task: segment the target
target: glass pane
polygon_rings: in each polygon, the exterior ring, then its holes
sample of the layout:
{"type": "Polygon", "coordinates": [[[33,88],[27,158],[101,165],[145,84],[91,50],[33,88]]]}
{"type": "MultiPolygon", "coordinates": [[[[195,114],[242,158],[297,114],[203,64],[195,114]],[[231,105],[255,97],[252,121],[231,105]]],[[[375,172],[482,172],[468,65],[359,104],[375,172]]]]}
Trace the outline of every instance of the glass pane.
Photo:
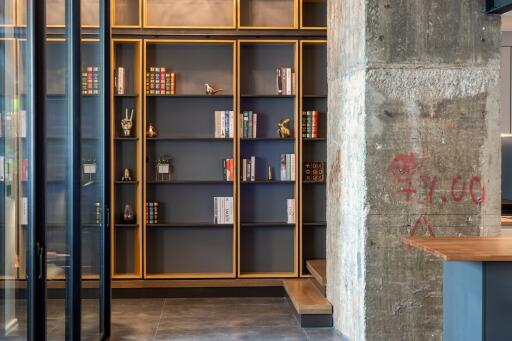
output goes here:
{"type": "Polygon", "coordinates": [[[31,157],[28,153],[31,140],[27,134],[30,130],[27,126],[31,112],[27,112],[27,98],[24,86],[27,73],[25,50],[28,45],[24,37],[25,31],[20,31],[15,39],[12,31],[4,26],[14,25],[14,1],[1,1],[0,6],[0,339],[27,340],[27,303],[23,292],[26,285],[26,257],[28,234],[31,229],[28,218],[32,210],[28,205],[30,195],[29,190],[28,166],[31,157]]]}

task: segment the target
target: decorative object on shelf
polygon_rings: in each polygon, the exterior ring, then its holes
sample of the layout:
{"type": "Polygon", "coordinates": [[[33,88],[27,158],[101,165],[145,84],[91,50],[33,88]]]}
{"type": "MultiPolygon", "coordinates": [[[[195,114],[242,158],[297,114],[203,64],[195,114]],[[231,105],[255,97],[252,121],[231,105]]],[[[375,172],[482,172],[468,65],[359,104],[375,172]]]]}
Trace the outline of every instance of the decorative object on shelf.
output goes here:
{"type": "Polygon", "coordinates": [[[95,180],[96,170],[96,160],[94,159],[84,159],[82,163],[82,178],[83,182],[88,183],[92,182],[95,180]]]}
{"type": "Polygon", "coordinates": [[[100,202],[96,202],[94,203],[95,209],[95,223],[97,224],[101,224],[101,206],[100,202]]]}
{"type": "Polygon", "coordinates": [[[171,181],[171,175],[173,170],[172,165],[172,158],[167,155],[163,155],[158,158],[156,164],[156,181],[171,181]]]}
{"type": "Polygon", "coordinates": [[[132,181],[132,179],[131,170],[128,168],[124,168],[122,174],[121,181],[132,181]]]}
{"type": "Polygon", "coordinates": [[[205,83],[206,93],[208,95],[214,95],[218,93],[219,92],[223,91],[223,89],[217,89],[211,85],[207,83],[205,83]]]}
{"type": "Polygon", "coordinates": [[[273,177],[272,168],[271,166],[268,166],[267,173],[267,181],[273,181],[273,177]]]}
{"type": "Polygon", "coordinates": [[[154,125],[150,122],[147,129],[146,134],[147,137],[152,138],[157,137],[158,135],[158,133],[154,125]]]}
{"type": "Polygon", "coordinates": [[[280,138],[288,138],[291,136],[291,132],[289,127],[288,126],[290,119],[288,118],[282,118],[278,124],[278,131],[280,138]]]}
{"type": "Polygon", "coordinates": [[[131,224],[135,222],[135,214],[132,205],[128,204],[125,204],[124,207],[121,219],[122,219],[122,222],[127,224],[131,224]]]}
{"type": "Polygon", "coordinates": [[[125,110],[125,116],[122,118],[121,123],[122,130],[125,137],[130,137],[131,135],[131,131],[133,127],[133,123],[134,109],[131,109],[130,116],[129,114],[129,110],[127,107],[125,110]]]}
{"type": "Polygon", "coordinates": [[[304,162],[303,165],[304,181],[317,182],[321,182],[325,181],[325,165],[323,161],[314,161],[312,162],[304,162]]]}

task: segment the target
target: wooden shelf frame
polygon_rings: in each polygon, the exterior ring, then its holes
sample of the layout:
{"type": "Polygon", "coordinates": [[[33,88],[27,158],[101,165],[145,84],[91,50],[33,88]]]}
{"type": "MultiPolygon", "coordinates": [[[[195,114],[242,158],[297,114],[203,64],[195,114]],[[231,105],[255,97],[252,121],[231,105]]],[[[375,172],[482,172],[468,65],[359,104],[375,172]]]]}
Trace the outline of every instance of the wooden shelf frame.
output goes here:
{"type": "Polygon", "coordinates": [[[248,26],[242,25],[241,18],[241,8],[242,4],[241,3],[246,0],[237,0],[237,13],[236,11],[237,28],[243,30],[294,30],[299,29],[299,1],[303,0],[293,0],[293,26],[248,26]]]}
{"type": "MultiPolygon", "coordinates": [[[[236,278],[237,273],[236,269],[237,261],[237,232],[236,223],[238,219],[237,211],[238,185],[238,181],[232,181],[221,185],[231,185],[233,197],[233,219],[232,230],[232,249],[231,253],[232,263],[232,272],[180,273],[149,273],[147,263],[147,229],[152,227],[146,224],[144,218],[141,223],[143,227],[143,231],[144,249],[143,247],[144,278],[151,279],[184,279],[229,278],[236,278]]],[[[143,115],[143,136],[145,136],[145,128],[149,122],[147,119],[147,96],[145,87],[146,79],[148,45],[163,45],[167,44],[194,45],[200,44],[213,45],[224,45],[231,46],[232,52],[232,90],[233,88],[232,101],[233,109],[236,118],[238,103],[235,89],[237,89],[236,65],[237,57],[237,45],[236,40],[172,39],[145,39],[143,54],[144,58],[143,67],[143,83],[144,88],[143,115]]],[[[232,142],[232,156],[234,163],[234,178],[238,178],[238,151],[236,139],[224,139],[228,142],[232,142]]],[[[145,208],[147,197],[147,163],[144,161],[143,170],[144,177],[143,204],[145,208]]],[[[144,159],[146,159],[147,143],[149,138],[144,137],[143,141],[144,159]]],[[[238,136],[237,126],[235,123],[235,136],[238,136]]],[[[219,227],[225,227],[225,225],[219,225],[219,227]]],[[[194,100],[195,96],[189,99],[194,100]]],[[[215,99],[215,96],[210,97],[215,99]]]]}
{"type": "Polygon", "coordinates": [[[300,8],[299,12],[300,20],[300,24],[299,28],[302,30],[327,30],[327,26],[308,26],[304,24],[304,3],[325,3],[326,9],[326,13],[327,11],[327,1],[329,0],[299,0],[300,2],[300,8]]]}
{"type": "Polygon", "coordinates": [[[111,189],[111,193],[112,259],[112,278],[117,279],[140,279],[143,275],[143,214],[144,210],[143,201],[143,159],[142,138],[144,133],[143,114],[143,86],[142,73],[143,51],[143,39],[112,39],[111,48],[112,53],[111,60],[112,68],[111,87],[112,91],[111,108],[111,153],[112,157],[111,162],[112,178],[111,189]],[[133,91],[135,95],[135,137],[137,138],[130,143],[135,143],[134,149],[136,153],[134,173],[136,177],[132,186],[135,186],[134,201],[136,220],[135,226],[127,228],[136,228],[134,244],[134,273],[123,273],[116,271],[116,257],[118,257],[116,250],[116,233],[128,227],[117,227],[116,222],[120,212],[116,212],[116,195],[118,187],[116,184],[119,179],[119,176],[116,165],[116,143],[122,143],[123,139],[119,139],[118,134],[120,127],[120,122],[116,121],[116,113],[119,108],[116,108],[115,81],[113,74],[117,66],[116,59],[116,45],[134,45],[135,49],[134,64],[131,71],[133,75],[133,91]]]}
{"type": "Polygon", "coordinates": [[[232,0],[232,13],[233,17],[232,21],[232,25],[226,25],[228,26],[221,25],[217,26],[199,25],[184,25],[180,26],[172,25],[149,25],[148,22],[148,0],[143,0],[142,13],[142,28],[161,29],[210,29],[227,30],[236,29],[237,27],[238,13],[237,8],[238,8],[237,4],[237,0],[232,0]]]}
{"type": "MultiPolygon", "coordinates": [[[[237,41],[238,51],[236,62],[237,70],[237,90],[238,104],[236,112],[237,132],[237,163],[239,167],[241,154],[240,147],[243,140],[240,133],[242,129],[239,117],[242,112],[241,104],[240,106],[242,96],[241,89],[241,55],[242,45],[247,44],[270,45],[293,45],[294,54],[293,69],[296,74],[296,82],[295,86],[296,92],[294,98],[294,152],[296,156],[296,160],[300,160],[299,153],[299,111],[299,104],[298,100],[300,91],[298,86],[299,56],[299,40],[290,39],[278,40],[243,39],[237,41]]],[[[294,187],[296,222],[292,225],[294,229],[294,239],[293,272],[258,272],[252,273],[246,272],[242,272],[241,265],[241,241],[242,223],[240,219],[241,215],[241,196],[238,192],[237,199],[237,215],[238,219],[237,224],[237,232],[238,236],[237,245],[237,274],[239,278],[286,278],[297,277],[299,272],[298,265],[298,257],[299,253],[298,248],[299,239],[298,226],[299,218],[298,220],[300,190],[299,181],[290,184],[294,187]]],[[[236,180],[239,191],[244,183],[238,174],[236,180]]],[[[299,176],[298,162],[296,162],[295,175],[299,176]]],[[[240,169],[236,173],[240,174],[240,169]]]]}
{"type": "MultiPolygon", "coordinates": [[[[299,163],[300,167],[299,176],[299,184],[301,196],[299,202],[300,209],[299,210],[299,246],[300,252],[299,261],[300,277],[311,277],[311,275],[305,271],[304,272],[305,262],[303,252],[304,236],[303,229],[314,227],[326,228],[326,222],[324,221],[316,223],[304,222],[303,215],[303,203],[304,193],[303,188],[305,184],[314,184],[311,182],[305,182],[303,179],[303,146],[305,141],[311,141],[311,139],[302,137],[303,130],[302,129],[302,124],[300,124],[299,133],[300,139],[300,152],[299,163]]],[[[304,96],[303,91],[303,78],[304,60],[303,56],[304,46],[309,45],[325,45],[327,48],[327,40],[300,40],[300,55],[299,88],[299,114],[302,121],[302,114],[304,107],[304,98],[312,98],[312,96],[304,96]]],[[[317,183],[326,186],[326,181],[317,183]]],[[[327,96],[325,96],[325,100],[327,103],[327,96]]],[[[325,141],[327,140],[322,138],[321,141],[325,141]]]]}

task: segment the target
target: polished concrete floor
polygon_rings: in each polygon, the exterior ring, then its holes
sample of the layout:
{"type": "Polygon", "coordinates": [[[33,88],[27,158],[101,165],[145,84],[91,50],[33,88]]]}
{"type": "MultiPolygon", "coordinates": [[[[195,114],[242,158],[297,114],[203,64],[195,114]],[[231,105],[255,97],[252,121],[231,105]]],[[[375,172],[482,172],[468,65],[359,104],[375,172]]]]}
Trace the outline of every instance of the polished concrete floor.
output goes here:
{"type": "MultiPolygon", "coordinates": [[[[113,299],[112,304],[112,341],[143,341],[184,340],[205,341],[256,340],[261,341],[282,340],[286,341],[297,340],[316,340],[320,341],[343,340],[330,328],[304,329],[300,327],[286,299],[280,298],[186,298],[182,299],[113,299]]],[[[47,300],[47,318],[48,341],[64,341],[65,327],[65,308],[63,300],[47,300]]],[[[94,341],[98,338],[99,322],[99,305],[97,300],[83,300],[82,313],[82,340],[94,341]]],[[[16,341],[25,340],[26,322],[26,309],[24,300],[18,300],[15,305],[19,323],[17,336],[12,336],[6,339],[16,341]]]]}

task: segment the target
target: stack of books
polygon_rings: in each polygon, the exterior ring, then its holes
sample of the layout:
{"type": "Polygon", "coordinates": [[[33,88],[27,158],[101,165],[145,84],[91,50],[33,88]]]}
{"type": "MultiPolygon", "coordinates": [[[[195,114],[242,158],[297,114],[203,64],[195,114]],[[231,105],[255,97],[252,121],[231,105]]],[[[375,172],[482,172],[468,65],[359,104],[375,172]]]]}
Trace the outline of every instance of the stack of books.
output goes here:
{"type": "Polygon", "coordinates": [[[296,222],[295,207],[295,199],[287,199],[287,223],[289,224],[293,224],[296,222]]]}
{"type": "Polygon", "coordinates": [[[223,159],[223,180],[226,181],[234,181],[234,164],[233,159],[223,159]]]}
{"type": "Polygon", "coordinates": [[[251,111],[244,111],[241,115],[241,132],[242,138],[256,138],[257,136],[257,124],[258,114],[251,111]]]}
{"type": "Polygon", "coordinates": [[[159,203],[157,202],[146,202],[145,212],[146,220],[146,224],[158,224],[159,203]]]}
{"type": "Polygon", "coordinates": [[[234,122],[234,111],[215,111],[215,132],[214,134],[215,138],[234,138],[234,129],[235,131],[234,122]]]}
{"type": "Polygon", "coordinates": [[[295,72],[293,72],[292,68],[282,67],[276,68],[276,73],[277,95],[295,95],[295,89],[296,79],[295,72]]]}
{"type": "Polygon", "coordinates": [[[115,93],[118,95],[125,95],[126,93],[126,72],[124,67],[119,67],[115,69],[114,81],[115,85],[115,93]]]}
{"type": "Polygon", "coordinates": [[[302,137],[305,138],[318,138],[318,111],[304,111],[302,114],[302,137]]]}
{"type": "Polygon", "coordinates": [[[251,158],[246,159],[246,158],[242,159],[242,165],[241,180],[244,181],[256,181],[255,171],[256,167],[256,157],[254,156],[249,157],[251,158]]]}
{"type": "Polygon", "coordinates": [[[233,224],[233,197],[214,197],[214,224],[233,224]]]}
{"type": "Polygon", "coordinates": [[[295,154],[281,154],[280,159],[280,175],[281,181],[295,181],[295,175],[296,161],[295,154]]]}
{"type": "Polygon", "coordinates": [[[304,177],[304,181],[321,182],[325,181],[325,166],[324,162],[320,161],[315,161],[311,162],[304,162],[303,165],[304,177]]]}
{"type": "Polygon", "coordinates": [[[176,74],[168,71],[165,67],[150,67],[147,72],[146,77],[146,93],[152,95],[176,95],[176,74]]]}
{"type": "Polygon", "coordinates": [[[99,94],[99,67],[87,66],[82,73],[81,81],[82,81],[81,94],[99,94]]]}

